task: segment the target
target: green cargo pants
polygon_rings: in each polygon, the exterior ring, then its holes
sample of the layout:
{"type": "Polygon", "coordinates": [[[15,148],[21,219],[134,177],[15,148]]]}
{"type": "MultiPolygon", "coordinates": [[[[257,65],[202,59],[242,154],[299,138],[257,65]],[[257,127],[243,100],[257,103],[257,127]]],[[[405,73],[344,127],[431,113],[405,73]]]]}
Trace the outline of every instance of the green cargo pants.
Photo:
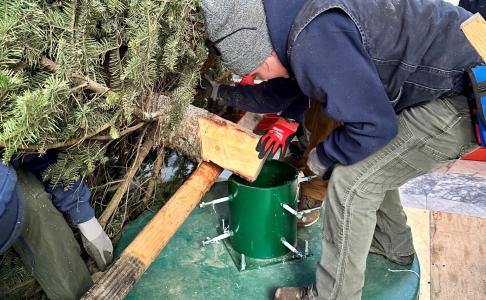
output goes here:
{"type": "Polygon", "coordinates": [[[14,249],[21,257],[25,267],[30,271],[41,286],[49,299],[79,299],[92,285],[90,274],[84,262],[80,256],[80,248],[62,214],[52,205],[51,196],[45,190],[41,182],[34,175],[17,169],[18,185],[24,196],[25,215],[24,226],[21,237],[14,245],[14,249]]]}
{"type": "Polygon", "coordinates": [[[318,299],[339,299],[352,300],[361,298],[367,257],[373,237],[375,237],[389,255],[407,256],[414,253],[411,231],[399,197],[398,188],[409,180],[432,170],[443,163],[456,158],[477,147],[472,127],[467,100],[463,95],[450,98],[435,100],[424,105],[408,109],[398,115],[400,126],[398,136],[385,147],[365,160],[350,166],[337,166],[330,179],[327,198],[324,208],[324,226],[322,254],[316,273],[316,286],[319,294],[318,299]]]}

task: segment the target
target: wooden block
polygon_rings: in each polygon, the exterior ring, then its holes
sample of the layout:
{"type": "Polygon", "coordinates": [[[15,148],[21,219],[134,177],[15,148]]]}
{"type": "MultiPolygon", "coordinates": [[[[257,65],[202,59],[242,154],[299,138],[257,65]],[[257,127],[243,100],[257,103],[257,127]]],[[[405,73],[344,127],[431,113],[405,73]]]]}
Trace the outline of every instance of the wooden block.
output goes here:
{"type": "Polygon", "coordinates": [[[212,162],[221,167],[231,171],[250,181],[254,181],[258,176],[265,160],[259,159],[256,146],[260,138],[251,131],[243,128],[231,122],[211,119],[203,117],[199,119],[199,126],[201,141],[201,154],[204,161],[212,162]]]}
{"type": "Polygon", "coordinates": [[[486,22],[482,16],[478,12],[471,17],[467,20],[461,24],[461,29],[464,33],[469,41],[485,62],[486,60],[486,22]]]}
{"type": "Polygon", "coordinates": [[[465,216],[454,214],[438,212],[433,212],[431,220],[431,287],[432,299],[486,299],[486,261],[485,257],[486,243],[486,219],[465,216]]]}
{"type": "Polygon", "coordinates": [[[415,249],[420,262],[420,285],[419,300],[430,300],[430,280],[431,282],[430,273],[430,211],[413,208],[405,208],[408,220],[408,224],[412,230],[413,240],[415,249]]]}

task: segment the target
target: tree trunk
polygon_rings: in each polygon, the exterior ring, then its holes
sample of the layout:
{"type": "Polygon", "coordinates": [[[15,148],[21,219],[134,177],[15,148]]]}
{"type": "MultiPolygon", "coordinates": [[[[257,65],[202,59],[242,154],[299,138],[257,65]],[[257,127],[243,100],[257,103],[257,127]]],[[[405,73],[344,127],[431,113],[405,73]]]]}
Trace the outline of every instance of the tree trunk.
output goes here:
{"type": "Polygon", "coordinates": [[[191,105],[187,110],[185,116],[181,122],[177,127],[177,129],[172,132],[164,143],[166,147],[173,149],[200,162],[201,160],[201,140],[199,134],[199,125],[198,121],[200,117],[207,117],[212,119],[224,121],[224,119],[205,110],[191,105]]]}

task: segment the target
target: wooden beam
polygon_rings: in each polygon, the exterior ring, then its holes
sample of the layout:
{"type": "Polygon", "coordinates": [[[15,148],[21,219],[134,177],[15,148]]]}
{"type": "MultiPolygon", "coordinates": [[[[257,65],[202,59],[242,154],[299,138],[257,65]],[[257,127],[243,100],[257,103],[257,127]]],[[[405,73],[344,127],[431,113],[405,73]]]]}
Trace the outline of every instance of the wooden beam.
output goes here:
{"type": "Polygon", "coordinates": [[[454,214],[439,212],[433,212],[431,220],[431,293],[432,299],[442,300],[443,299],[484,299],[486,294],[486,259],[484,258],[486,251],[486,219],[465,216],[454,214]]]}
{"type": "MultiPolygon", "coordinates": [[[[223,170],[222,168],[212,163],[206,162],[202,162],[189,178],[170,199],[146,226],[136,238],[124,251],[117,260],[90,289],[81,299],[123,299],[138,280],[164,248],[178,229],[201,200],[203,196],[212,186],[223,170]]],[[[251,114],[238,122],[253,127],[247,129],[252,129],[256,126],[258,118],[256,118],[251,114]]]]}
{"type": "Polygon", "coordinates": [[[469,41],[484,61],[486,61],[486,22],[482,16],[478,12],[461,24],[461,29],[464,33],[469,41]]]}
{"type": "Polygon", "coordinates": [[[222,120],[217,120],[213,118],[207,118],[203,117],[199,119],[199,126],[201,142],[201,154],[204,161],[212,162],[221,167],[231,171],[250,181],[254,181],[260,172],[265,160],[258,158],[258,154],[256,147],[260,137],[256,135],[251,131],[240,127],[233,123],[222,120]]]}

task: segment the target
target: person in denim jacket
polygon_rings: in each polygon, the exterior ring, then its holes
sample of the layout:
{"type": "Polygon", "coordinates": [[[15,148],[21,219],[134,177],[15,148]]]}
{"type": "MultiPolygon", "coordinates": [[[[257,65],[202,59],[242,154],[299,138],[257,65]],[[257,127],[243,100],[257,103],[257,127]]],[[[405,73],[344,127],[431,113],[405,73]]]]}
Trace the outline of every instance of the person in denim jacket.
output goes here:
{"type": "Polygon", "coordinates": [[[481,60],[460,30],[460,24],[472,15],[468,11],[443,1],[417,0],[377,0],[373,1],[351,0],[234,0],[230,1],[202,0],[202,6],[206,21],[210,47],[230,70],[239,75],[250,75],[269,82],[262,86],[216,90],[214,97],[234,98],[233,102],[242,105],[246,100],[252,111],[260,112],[291,107],[293,101],[302,101],[303,97],[279,97],[278,86],[319,101],[325,115],[343,124],[310,152],[307,165],[318,176],[333,168],[324,209],[323,257],[317,267],[315,284],[308,287],[283,287],[276,291],[274,299],[361,299],[368,252],[377,253],[398,264],[407,265],[413,262],[415,253],[411,234],[399,196],[398,188],[409,180],[426,173],[446,162],[455,159],[477,147],[464,88],[464,74],[468,68],[480,64],[481,60]]]}

